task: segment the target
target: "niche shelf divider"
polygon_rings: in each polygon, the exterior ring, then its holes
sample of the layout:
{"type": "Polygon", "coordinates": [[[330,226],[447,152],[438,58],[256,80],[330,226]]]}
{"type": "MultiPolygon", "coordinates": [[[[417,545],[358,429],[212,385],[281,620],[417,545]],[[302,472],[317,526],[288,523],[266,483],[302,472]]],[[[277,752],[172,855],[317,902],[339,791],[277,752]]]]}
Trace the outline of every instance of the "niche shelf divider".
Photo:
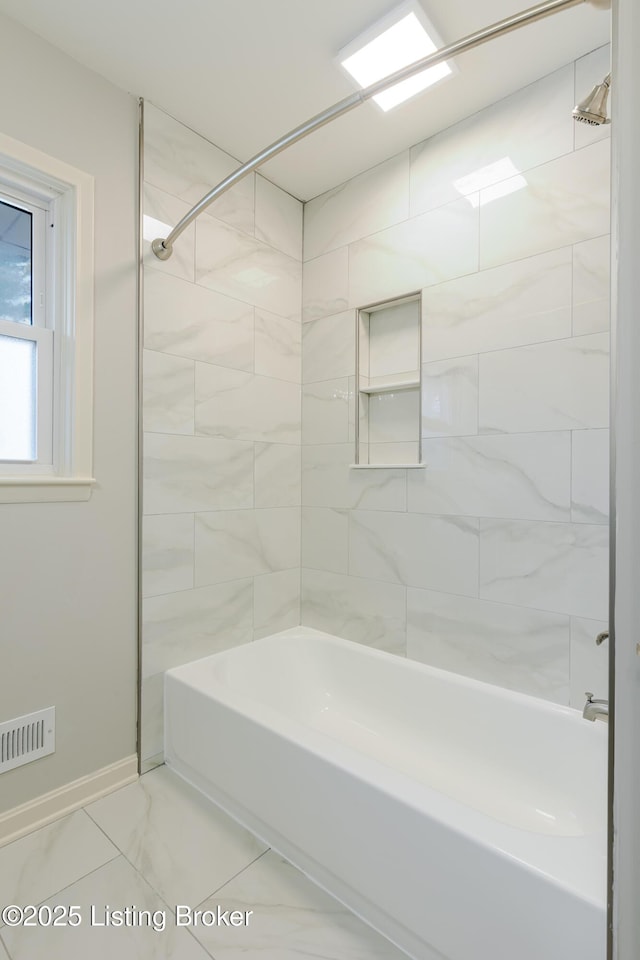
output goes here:
{"type": "Polygon", "coordinates": [[[356,382],[355,461],[351,467],[361,469],[424,468],[422,461],[421,411],[422,385],[422,346],[421,293],[415,292],[402,297],[365,306],[356,311],[356,382]]]}

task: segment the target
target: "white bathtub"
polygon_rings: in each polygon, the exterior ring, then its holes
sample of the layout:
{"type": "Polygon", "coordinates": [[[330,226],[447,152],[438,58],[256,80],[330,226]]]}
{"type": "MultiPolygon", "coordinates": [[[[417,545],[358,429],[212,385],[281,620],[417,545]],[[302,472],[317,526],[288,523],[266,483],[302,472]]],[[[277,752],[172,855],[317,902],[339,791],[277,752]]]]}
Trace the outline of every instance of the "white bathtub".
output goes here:
{"type": "Polygon", "coordinates": [[[577,711],[511,692],[361,646],[306,628],[296,628],[172,670],[166,674],[166,763],[412,957],[427,960],[605,960],[606,724],[586,722],[577,711]]]}

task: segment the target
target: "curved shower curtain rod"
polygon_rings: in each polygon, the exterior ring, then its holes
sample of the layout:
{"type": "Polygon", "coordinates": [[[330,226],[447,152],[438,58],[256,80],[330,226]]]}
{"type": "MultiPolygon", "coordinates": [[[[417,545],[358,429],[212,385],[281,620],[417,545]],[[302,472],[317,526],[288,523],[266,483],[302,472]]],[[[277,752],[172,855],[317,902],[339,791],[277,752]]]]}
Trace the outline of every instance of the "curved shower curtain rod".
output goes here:
{"type": "Polygon", "coordinates": [[[191,223],[216,199],[245,177],[270,159],[316,130],[399,82],[455,56],[527,24],[539,20],[568,8],[585,3],[601,8],[610,7],[610,0],[545,0],[539,4],[489,26],[442,48],[404,68],[340,101],[294,129],[256,155],[229,175],[210,191],[179,221],[166,238],[157,238],[151,244],[154,254],[161,260],[169,259],[173,251],[173,243],[191,223]]]}

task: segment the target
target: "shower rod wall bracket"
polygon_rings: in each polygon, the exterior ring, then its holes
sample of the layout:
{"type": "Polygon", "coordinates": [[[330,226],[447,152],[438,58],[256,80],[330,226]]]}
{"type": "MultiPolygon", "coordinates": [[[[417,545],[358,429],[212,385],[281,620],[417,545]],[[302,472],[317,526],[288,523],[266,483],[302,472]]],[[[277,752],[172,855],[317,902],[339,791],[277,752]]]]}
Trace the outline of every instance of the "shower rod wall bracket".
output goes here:
{"type": "Polygon", "coordinates": [[[161,260],[167,260],[172,256],[174,242],[191,223],[216,199],[263,164],[287,148],[338,117],[346,113],[392,86],[429,68],[505,34],[569,8],[586,3],[600,9],[610,6],[609,0],[543,0],[545,1],[473,33],[432,53],[340,101],[294,129],[235,170],[208,193],[179,221],[166,238],[156,238],[151,245],[154,255],[161,260]]]}

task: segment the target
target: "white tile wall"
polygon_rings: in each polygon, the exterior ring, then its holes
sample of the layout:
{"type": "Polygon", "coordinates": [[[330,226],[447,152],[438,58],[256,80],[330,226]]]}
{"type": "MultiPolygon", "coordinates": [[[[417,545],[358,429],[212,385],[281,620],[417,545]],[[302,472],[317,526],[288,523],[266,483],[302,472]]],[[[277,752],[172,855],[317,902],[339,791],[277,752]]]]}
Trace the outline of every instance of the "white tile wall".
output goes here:
{"type": "Polygon", "coordinates": [[[303,622],[514,689],[566,703],[589,674],[595,687],[603,680],[580,640],[579,624],[603,621],[607,614],[608,337],[609,317],[609,127],[592,130],[572,122],[572,105],[608,72],[609,51],[602,48],[411,149],[407,173],[403,154],[307,204],[305,212],[302,497],[303,622]],[[389,438],[385,416],[406,425],[407,443],[375,443],[375,457],[391,463],[385,470],[353,470],[351,383],[355,365],[352,331],[344,323],[358,307],[422,291],[422,426],[424,470],[393,469],[393,463],[409,462],[414,449],[409,412],[397,398],[375,398],[368,415],[380,442],[389,438]],[[402,619],[402,590],[407,603],[408,621],[402,619]],[[402,213],[409,186],[409,217],[402,213]]]}
{"type": "Polygon", "coordinates": [[[163,672],[170,667],[300,623],[301,381],[301,304],[302,204],[259,176],[251,176],[223,196],[177,241],[172,258],[163,263],[150,254],[147,241],[165,233],[203,194],[237,166],[234,159],[149,104],[145,111],[145,215],[153,219],[145,225],[144,408],[144,566],[142,752],[149,764],[162,759],[163,709],[163,672]]]}

